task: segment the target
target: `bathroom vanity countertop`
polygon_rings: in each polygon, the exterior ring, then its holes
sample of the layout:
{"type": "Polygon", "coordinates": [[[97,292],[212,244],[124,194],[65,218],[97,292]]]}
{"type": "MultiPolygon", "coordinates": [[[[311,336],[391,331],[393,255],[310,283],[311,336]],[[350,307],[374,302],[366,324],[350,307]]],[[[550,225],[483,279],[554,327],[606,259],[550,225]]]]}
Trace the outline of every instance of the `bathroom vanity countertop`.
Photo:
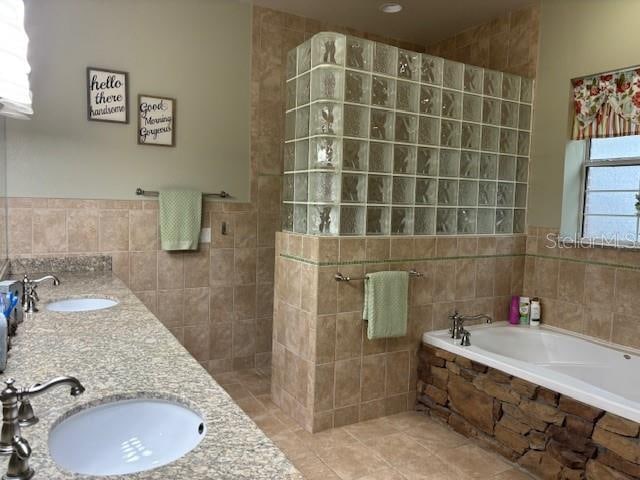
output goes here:
{"type": "MultiPolygon", "coordinates": [[[[191,406],[203,416],[207,429],[205,437],[197,447],[175,462],[153,470],[107,478],[136,480],[203,479],[299,479],[303,478],[280,451],[172,335],[120,280],[110,273],[61,274],[61,285],[54,288],[43,285],[39,286],[40,312],[33,314],[20,325],[10,353],[7,370],[0,377],[1,381],[14,376],[17,387],[25,387],[63,375],[76,376],[86,388],[85,393],[77,397],[70,396],[68,386],[57,387],[31,400],[40,423],[23,429],[22,433],[33,449],[31,461],[37,479],[64,479],[93,478],[67,472],[60,469],[49,455],[47,441],[50,428],[65,413],[104,398],[128,398],[148,395],[181,401],[191,406]],[[101,311],[74,313],[58,313],[47,311],[46,304],[54,300],[87,296],[113,298],[121,302],[114,307],[101,311]]],[[[8,456],[0,467],[5,473],[8,456]]]]}

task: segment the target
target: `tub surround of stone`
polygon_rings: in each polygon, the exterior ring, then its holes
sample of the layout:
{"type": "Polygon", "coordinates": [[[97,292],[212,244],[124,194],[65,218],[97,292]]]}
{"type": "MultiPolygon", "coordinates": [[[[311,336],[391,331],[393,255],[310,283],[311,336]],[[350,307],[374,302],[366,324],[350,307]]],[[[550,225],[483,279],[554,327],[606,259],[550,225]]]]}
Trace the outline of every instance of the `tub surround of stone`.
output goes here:
{"type": "Polygon", "coordinates": [[[500,371],[439,348],[422,345],[419,353],[418,370],[418,409],[428,411],[432,417],[442,420],[459,433],[475,439],[543,479],[627,480],[640,478],[640,425],[500,371]]]}
{"type": "MultiPolygon", "coordinates": [[[[60,469],[48,454],[47,438],[52,424],[72,410],[94,405],[99,401],[141,396],[165,398],[187,404],[201,414],[207,425],[207,435],[196,448],[174,463],[153,470],[125,476],[129,479],[161,479],[174,478],[205,479],[302,479],[300,475],[280,451],[241,410],[223,390],[119,279],[109,273],[61,273],[61,285],[54,288],[43,285],[39,289],[41,311],[26,319],[20,328],[9,357],[8,368],[0,377],[2,381],[14,376],[17,386],[27,386],[61,375],[75,375],[86,388],[86,393],[72,398],[66,389],[56,389],[34,399],[32,403],[40,423],[23,429],[23,435],[33,447],[31,463],[36,472],[36,478],[64,479],[81,477],[60,469]],[[116,307],[100,311],[77,313],[55,313],[46,310],[46,304],[51,301],[88,295],[115,298],[120,302],[116,307]]],[[[7,457],[0,468],[6,470],[7,457]]]]}

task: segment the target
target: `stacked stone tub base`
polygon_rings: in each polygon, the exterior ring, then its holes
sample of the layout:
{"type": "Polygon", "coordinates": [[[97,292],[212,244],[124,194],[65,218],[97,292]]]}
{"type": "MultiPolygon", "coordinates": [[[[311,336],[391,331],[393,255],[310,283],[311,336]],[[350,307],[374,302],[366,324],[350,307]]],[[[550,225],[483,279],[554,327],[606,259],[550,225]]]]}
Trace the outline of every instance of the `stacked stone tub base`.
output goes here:
{"type": "Polygon", "coordinates": [[[417,408],[446,423],[454,430],[483,444],[542,479],[565,480],[617,480],[640,479],[640,425],[631,421],[577,401],[566,396],[438,348],[422,345],[419,352],[417,408]]]}

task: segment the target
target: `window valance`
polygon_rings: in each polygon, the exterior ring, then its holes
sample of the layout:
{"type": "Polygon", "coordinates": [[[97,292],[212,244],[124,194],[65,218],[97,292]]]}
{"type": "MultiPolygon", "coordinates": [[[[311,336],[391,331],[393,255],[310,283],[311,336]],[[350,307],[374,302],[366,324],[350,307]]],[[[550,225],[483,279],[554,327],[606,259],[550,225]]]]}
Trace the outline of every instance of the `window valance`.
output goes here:
{"type": "Polygon", "coordinates": [[[640,68],[636,68],[617,72],[578,79],[573,80],[574,117],[573,128],[573,139],[599,138],[623,136],[640,134],[640,68]]]}

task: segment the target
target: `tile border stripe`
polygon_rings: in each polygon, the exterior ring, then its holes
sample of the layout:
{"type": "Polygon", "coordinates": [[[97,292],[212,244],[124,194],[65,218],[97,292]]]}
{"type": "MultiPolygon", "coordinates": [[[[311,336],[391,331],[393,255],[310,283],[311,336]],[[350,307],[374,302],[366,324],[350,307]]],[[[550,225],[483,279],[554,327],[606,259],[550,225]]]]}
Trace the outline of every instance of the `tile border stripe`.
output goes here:
{"type": "Polygon", "coordinates": [[[279,253],[280,257],[319,267],[325,267],[332,266],[336,267],[345,266],[372,265],[418,262],[430,262],[448,260],[482,259],[516,257],[525,257],[525,253],[501,254],[473,255],[465,256],[433,257],[424,257],[401,259],[373,260],[362,260],[326,262],[321,262],[312,260],[289,254],[279,253]]]}
{"type": "Polygon", "coordinates": [[[588,265],[592,265],[637,271],[640,271],[640,265],[637,266],[591,260],[580,259],[548,255],[525,253],[499,254],[443,256],[421,257],[402,259],[371,260],[335,261],[321,262],[308,259],[294,255],[283,253],[279,253],[280,257],[318,267],[323,267],[358,266],[406,263],[417,262],[430,262],[454,260],[488,259],[497,258],[520,257],[528,258],[526,257],[563,261],[588,265]]]}

